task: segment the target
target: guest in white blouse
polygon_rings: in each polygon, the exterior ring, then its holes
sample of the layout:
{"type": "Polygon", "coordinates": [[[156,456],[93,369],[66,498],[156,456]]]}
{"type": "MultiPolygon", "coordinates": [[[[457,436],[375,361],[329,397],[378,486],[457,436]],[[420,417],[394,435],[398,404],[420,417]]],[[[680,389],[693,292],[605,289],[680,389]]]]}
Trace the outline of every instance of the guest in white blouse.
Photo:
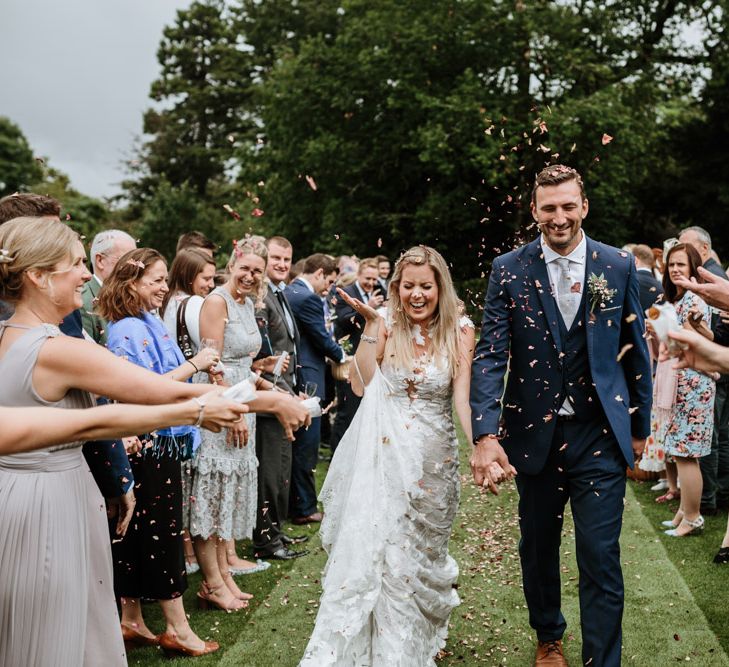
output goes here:
{"type": "Polygon", "coordinates": [[[186,357],[189,351],[191,357],[200,347],[199,318],[204,298],[213,290],[216,267],[214,261],[208,254],[198,249],[188,248],[177,254],[170,268],[169,281],[169,292],[162,309],[164,323],[173,338],[177,341],[186,357]],[[178,312],[182,308],[184,327],[178,328],[178,312]]]}

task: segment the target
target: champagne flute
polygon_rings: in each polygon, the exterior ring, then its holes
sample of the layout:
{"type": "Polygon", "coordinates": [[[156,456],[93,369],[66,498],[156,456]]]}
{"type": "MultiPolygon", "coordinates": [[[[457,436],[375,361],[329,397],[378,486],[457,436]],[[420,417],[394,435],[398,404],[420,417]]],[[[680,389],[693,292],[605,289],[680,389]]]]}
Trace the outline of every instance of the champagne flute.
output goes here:
{"type": "Polygon", "coordinates": [[[217,355],[218,361],[215,365],[211,367],[209,372],[214,375],[222,376],[225,371],[225,367],[221,359],[222,353],[222,345],[220,339],[208,338],[201,338],[201,349],[212,349],[217,355]]]}
{"type": "Polygon", "coordinates": [[[304,394],[309,398],[316,396],[317,389],[318,387],[317,383],[311,382],[306,382],[304,386],[304,394]]]}

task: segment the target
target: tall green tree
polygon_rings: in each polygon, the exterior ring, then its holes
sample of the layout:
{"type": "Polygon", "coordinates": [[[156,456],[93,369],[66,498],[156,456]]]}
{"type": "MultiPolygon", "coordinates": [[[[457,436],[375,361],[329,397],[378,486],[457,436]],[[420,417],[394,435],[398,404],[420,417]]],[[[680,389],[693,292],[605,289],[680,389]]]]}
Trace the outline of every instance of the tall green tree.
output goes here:
{"type": "MultiPolygon", "coordinates": [[[[159,212],[177,196],[189,216],[166,217],[170,237],[191,227],[197,218],[218,238],[251,229],[290,236],[299,256],[315,250],[369,254],[382,250],[392,255],[414,242],[432,243],[444,251],[460,279],[472,278],[488,268],[489,257],[530,235],[529,195],[534,173],[547,163],[563,161],[585,172],[591,204],[588,230],[615,245],[636,240],[656,242],[686,216],[677,205],[665,204],[673,183],[685,178],[689,144],[701,135],[707,147],[721,130],[720,110],[725,89],[721,72],[726,0],[567,0],[557,3],[546,0],[242,0],[226,5],[220,0],[192,3],[165,32],[159,52],[162,74],[151,90],[157,106],[144,117],[148,136],[139,156],[140,171],[129,187],[133,215],[142,216],[151,235],[162,230],[159,212]],[[223,202],[243,212],[241,221],[220,217],[223,202]],[[704,36],[701,41],[687,39],[688,24],[704,36]],[[250,216],[253,207],[266,212],[262,217],[250,216]]],[[[712,172],[705,180],[707,194],[717,184],[712,172]]]]}
{"type": "Polygon", "coordinates": [[[235,142],[250,138],[253,122],[250,106],[245,103],[250,96],[252,70],[249,52],[240,35],[235,30],[224,0],[208,0],[192,3],[188,9],[178,11],[175,24],[166,28],[157,54],[161,69],[160,77],[151,85],[150,97],[157,105],[144,113],[144,132],[148,137],[131,163],[133,177],[125,184],[134,202],[145,201],[163,181],[177,187],[186,182],[198,197],[205,199],[211,182],[224,178],[228,169],[233,167],[231,161],[235,142]]]}
{"type": "Polygon", "coordinates": [[[266,180],[263,199],[267,213],[302,253],[322,247],[334,252],[374,253],[381,242],[391,254],[414,242],[432,243],[443,249],[461,279],[472,275],[483,259],[512,245],[529,226],[529,185],[536,171],[549,162],[564,161],[586,172],[593,202],[589,228],[605,240],[620,243],[644,233],[634,213],[639,209],[641,185],[660,169],[666,132],[661,122],[662,107],[689,93],[676,83],[680,76],[698,73],[707,53],[687,44],[680,34],[680,25],[699,16],[694,2],[501,2],[424,0],[342,1],[337,34],[314,33],[294,49],[278,48],[275,64],[259,89],[263,141],[241,157],[246,184],[266,180]]]}
{"type": "Polygon", "coordinates": [[[32,150],[24,134],[18,126],[6,117],[0,115],[0,197],[18,191],[27,190],[29,185],[42,179],[42,170],[35,158],[32,150]]]}

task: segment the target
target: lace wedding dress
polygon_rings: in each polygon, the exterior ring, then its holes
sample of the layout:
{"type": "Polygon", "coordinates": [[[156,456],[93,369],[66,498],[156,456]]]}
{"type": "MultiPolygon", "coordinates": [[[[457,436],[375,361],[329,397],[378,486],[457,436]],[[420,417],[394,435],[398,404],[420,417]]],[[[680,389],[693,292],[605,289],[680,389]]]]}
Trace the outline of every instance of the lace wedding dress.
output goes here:
{"type": "Polygon", "coordinates": [[[435,665],[434,657],[445,644],[449,614],[460,602],[454,586],[459,571],[456,562],[448,555],[448,542],[459,499],[459,486],[457,441],[452,416],[452,382],[444,361],[442,369],[432,361],[420,362],[410,373],[386,367],[375,372],[353,421],[337,449],[320,495],[325,514],[321,529],[322,542],[329,555],[323,579],[323,592],[314,630],[300,667],[422,667],[435,665]]]}

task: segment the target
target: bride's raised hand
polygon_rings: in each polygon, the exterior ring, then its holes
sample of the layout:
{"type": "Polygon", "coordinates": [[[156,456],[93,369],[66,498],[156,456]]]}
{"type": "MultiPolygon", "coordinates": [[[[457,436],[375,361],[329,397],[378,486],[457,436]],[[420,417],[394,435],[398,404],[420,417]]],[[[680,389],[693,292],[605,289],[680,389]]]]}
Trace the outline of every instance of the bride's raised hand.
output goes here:
{"type": "Polygon", "coordinates": [[[337,292],[340,298],[341,298],[352,308],[359,314],[363,316],[368,321],[377,321],[380,316],[377,310],[359,300],[352,297],[340,288],[337,288],[337,292]]]}

